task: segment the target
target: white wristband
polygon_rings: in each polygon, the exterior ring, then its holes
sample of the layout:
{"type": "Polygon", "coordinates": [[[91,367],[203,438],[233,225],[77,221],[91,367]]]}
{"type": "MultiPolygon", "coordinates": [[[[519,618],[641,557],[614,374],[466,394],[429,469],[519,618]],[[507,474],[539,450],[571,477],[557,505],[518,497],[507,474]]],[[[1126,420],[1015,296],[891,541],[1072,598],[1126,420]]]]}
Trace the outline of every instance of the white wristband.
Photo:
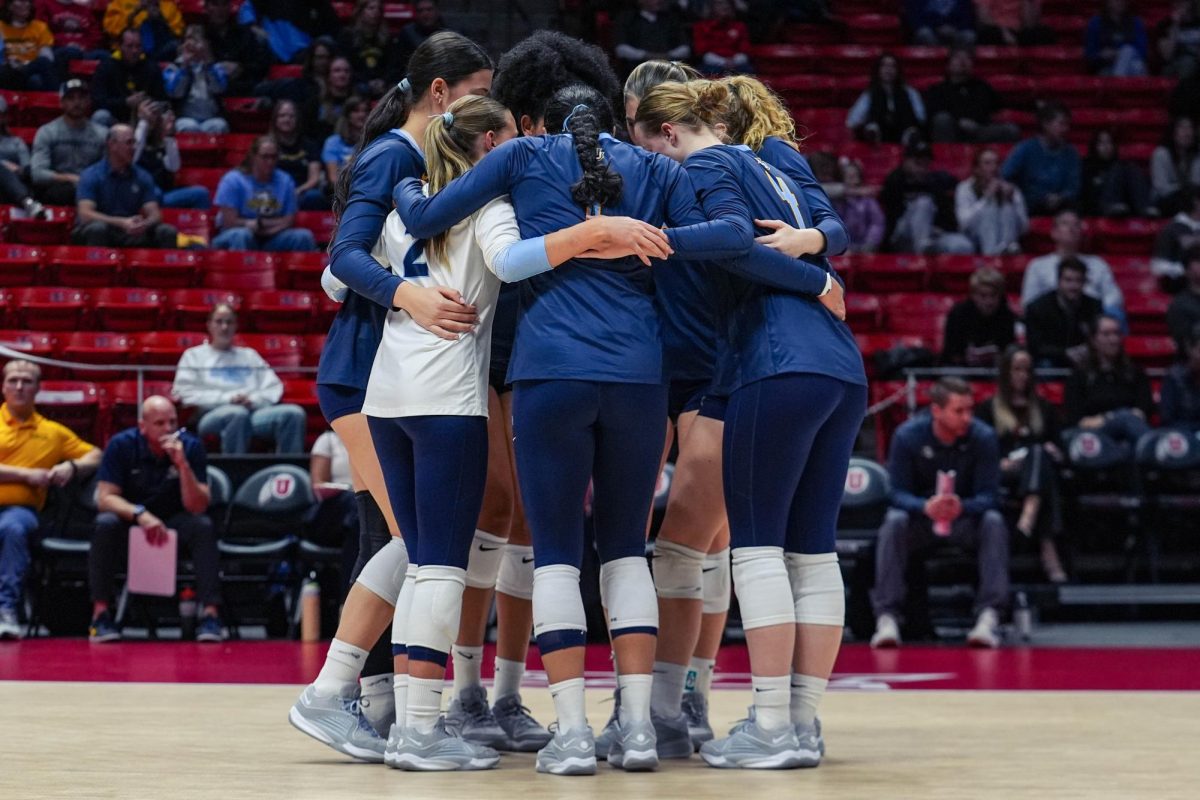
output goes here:
{"type": "Polygon", "coordinates": [[[833,283],[832,276],[827,273],[825,286],[818,296],[818,297],[822,297],[826,295],[831,291],[833,283]]]}

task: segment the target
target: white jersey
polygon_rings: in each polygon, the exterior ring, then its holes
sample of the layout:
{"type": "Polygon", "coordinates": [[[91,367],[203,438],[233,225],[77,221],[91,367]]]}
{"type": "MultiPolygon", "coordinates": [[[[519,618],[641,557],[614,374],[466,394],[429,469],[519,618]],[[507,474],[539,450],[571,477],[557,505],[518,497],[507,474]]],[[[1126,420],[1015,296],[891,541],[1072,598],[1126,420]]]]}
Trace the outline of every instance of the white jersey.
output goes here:
{"type": "Polygon", "coordinates": [[[388,216],[375,255],[396,274],[421,287],[444,286],[458,290],[466,301],[477,306],[479,321],[475,331],[450,342],[420,327],[405,310],[392,310],[388,314],[367,387],[363,413],[375,417],[401,417],[426,415],[487,416],[491,331],[500,280],[492,273],[497,255],[521,239],[514,212],[507,196],[494,200],[449,230],[446,264],[429,257],[422,242],[413,238],[395,211],[388,216]]]}

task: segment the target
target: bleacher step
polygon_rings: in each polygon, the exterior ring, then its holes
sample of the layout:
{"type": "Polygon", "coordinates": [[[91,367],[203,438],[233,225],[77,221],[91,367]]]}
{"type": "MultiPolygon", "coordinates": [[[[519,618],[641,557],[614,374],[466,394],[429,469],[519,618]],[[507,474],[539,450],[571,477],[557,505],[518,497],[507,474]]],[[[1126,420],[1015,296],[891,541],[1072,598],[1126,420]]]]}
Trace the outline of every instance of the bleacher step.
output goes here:
{"type": "Polygon", "coordinates": [[[1200,584],[1125,584],[1069,585],[1058,588],[1058,601],[1062,605],[1200,605],[1200,584]]]}

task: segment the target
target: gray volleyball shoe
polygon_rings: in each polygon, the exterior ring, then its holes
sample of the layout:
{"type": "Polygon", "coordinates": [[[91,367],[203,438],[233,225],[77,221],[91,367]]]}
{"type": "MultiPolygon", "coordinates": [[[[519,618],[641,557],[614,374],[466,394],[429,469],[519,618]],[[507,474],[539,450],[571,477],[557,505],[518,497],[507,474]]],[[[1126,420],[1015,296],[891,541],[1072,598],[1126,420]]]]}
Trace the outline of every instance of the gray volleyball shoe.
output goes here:
{"type": "Polygon", "coordinates": [[[704,742],[711,741],[714,737],[714,732],[708,719],[708,706],[706,696],[697,692],[685,692],[682,699],[682,710],[688,721],[688,733],[697,752],[704,742]]]}
{"type": "MultiPolygon", "coordinates": [[[[636,722],[618,723],[615,736],[608,753],[608,763],[613,767],[630,772],[655,770],[659,765],[659,756],[657,750],[657,739],[654,726],[648,719],[636,722]]],[[[688,745],[690,755],[690,741],[688,745]]]]}
{"type": "Polygon", "coordinates": [[[616,739],[619,721],[620,699],[620,691],[616,690],[613,695],[614,701],[612,713],[605,726],[595,740],[596,754],[597,758],[603,760],[607,759],[609,751],[616,739]]]}
{"type": "Polygon", "coordinates": [[[552,725],[552,738],[538,753],[536,759],[536,770],[540,773],[567,776],[595,774],[597,757],[596,742],[591,728],[587,726],[566,731],[558,730],[552,725]]]}
{"type": "Polygon", "coordinates": [[[522,705],[520,694],[516,694],[498,698],[492,708],[492,713],[497,723],[506,735],[506,741],[500,749],[518,752],[534,752],[546,746],[552,738],[552,734],[532,717],[528,709],[522,705]]]}
{"type": "Polygon", "coordinates": [[[446,727],[445,718],[441,718],[429,732],[423,732],[407,726],[400,732],[394,749],[389,755],[389,765],[408,771],[467,771],[491,769],[498,764],[500,756],[494,749],[468,741],[446,727]]]}
{"type": "MultiPolygon", "coordinates": [[[[813,728],[807,728],[800,723],[796,723],[794,727],[803,750],[811,752],[815,750],[817,754],[816,763],[803,765],[804,766],[819,766],[820,759],[825,756],[826,746],[823,738],[821,721],[819,717],[814,719],[813,728]]],[[[736,723],[730,730],[731,735],[747,725],[755,722],[755,706],[749,706],[747,718],[736,723]]]]}
{"type": "Polygon", "coordinates": [[[668,718],[657,715],[652,712],[651,719],[656,736],[656,749],[660,759],[688,759],[695,750],[690,734],[690,725],[686,714],[680,713],[676,718],[668,718]]]}
{"type": "Polygon", "coordinates": [[[462,737],[470,742],[492,748],[502,748],[507,742],[508,738],[505,730],[500,726],[488,704],[486,688],[480,686],[473,686],[464,690],[452,701],[446,714],[447,727],[458,730],[462,737]]]}
{"type": "Polygon", "coordinates": [[[710,766],[721,768],[769,769],[788,769],[800,767],[804,761],[794,727],[789,725],[777,730],[764,730],[754,721],[747,720],[735,727],[728,737],[707,742],[700,748],[700,755],[710,766]]]}
{"type": "Polygon", "coordinates": [[[350,697],[322,697],[316,693],[314,686],[308,685],[289,712],[289,722],[300,731],[344,754],[360,760],[376,763],[383,763],[386,744],[363,714],[357,694],[350,697]]]}

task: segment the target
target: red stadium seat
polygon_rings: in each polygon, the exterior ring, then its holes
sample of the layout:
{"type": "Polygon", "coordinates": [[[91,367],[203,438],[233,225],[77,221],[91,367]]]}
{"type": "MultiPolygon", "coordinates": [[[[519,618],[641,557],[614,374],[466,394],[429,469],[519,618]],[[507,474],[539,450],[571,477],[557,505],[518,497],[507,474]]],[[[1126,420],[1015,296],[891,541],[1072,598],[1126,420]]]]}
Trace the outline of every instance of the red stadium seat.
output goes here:
{"type": "Polygon", "coordinates": [[[224,116],[229,123],[232,130],[241,133],[249,133],[265,131],[269,122],[268,104],[260,98],[252,97],[240,97],[238,98],[225,98],[224,103],[224,116]]]}
{"type": "Polygon", "coordinates": [[[68,243],[69,235],[74,223],[75,209],[70,207],[46,206],[47,215],[46,219],[11,218],[9,222],[9,238],[16,242],[34,245],[55,245],[68,243]]]}
{"type": "Polygon", "coordinates": [[[1108,79],[1076,74],[1077,75],[1047,75],[1036,79],[1036,88],[1037,96],[1043,98],[1053,98],[1073,109],[1083,109],[1104,104],[1106,100],[1107,86],[1108,79]]]}
{"type": "MultiPolygon", "coordinates": [[[[864,13],[846,17],[845,21],[855,41],[862,44],[884,46],[889,47],[899,45],[903,42],[902,33],[895,14],[864,13]]],[[[828,30],[828,26],[823,26],[823,30],[828,30]]],[[[837,9],[841,10],[840,3],[837,9]]]]}
{"type": "Polygon", "coordinates": [[[876,293],[909,292],[921,291],[927,286],[929,262],[925,257],[913,255],[873,254],[860,254],[854,257],[855,283],[859,289],[876,293]]]}
{"type": "Polygon", "coordinates": [[[1168,336],[1139,336],[1131,335],[1125,339],[1125,351],[1131,359],[1145,368],[1167,368],[1176,361],[1177,353],[1174,341],[1168,336]]]}
{"type": "Polygon", "coordinates": [[[932,260],[929,284],[930,290],[961,296],[967,293],[970,276],[977,270],[983,267],[991,267],[1003,273],[1005,264],[1003,258],[966,255],[937,255],[932,260]]]}
{"type": "Polygon", "coordinates": [[[779,44],[766,44],[753,47],[750,54],[758,73],[774,87],[776,79],[770,76],[793,76],[811,71],[817,66],[818,48],[807,45],[779,44]]]}
{"type": "Polygon", "coordinates": [[[868,76],[874,64],[884,51],[879,47],[856,45],[833,45],[821,48],[818,57],[824,66],[824,72],[833,75],[868,76]]]}
{"type": "Polygon", "coordinates": [[[76,77],[89,79],[98,71],[99,60],[93,59],[73,59],[69,64],[68,70],[71,77],[76,77]]]}
{"type": "MultiPolygon", "coordinates": [[[[59,338],[59,353],[64,360],[89,364],[114,365],[129,362],[134,350],[135,340],[125,333],[77,331],[59,338]]],[[[120,373],[106,372],[89,372],[88,377],[107,378],[119,377],[120,373]]]]}
{"type": "Polygon", "coordinates": [[[317,304],[315,293],[296,291],[260,291],[250,293],[246,298],[244,318],[251,323],[246,329],[264,333],[307,333],[312,325],[317,304]]]}
{"type": "Polygon", "coordinates": [[[336,220],[332,212],[318,211],[301,211],[296,214],[295,226],[299,228],[304,228],[311,231],[318,245],[328,244],[332,240],[336,225],[336,220]]]}
{"type": "Polygon", "coordinates": [[[1172,297],[1161,293],[1126,293],[1125,300],[1126,315],[1132,332],[1141,335],[1166,335],[1168,331],[1166,320],[1166,314],[1172,297]]]}
{"type": "Polygon", "coordinates": [[[7,325],[9,321],[8,317],[9,311],[14,305],[13,293],[8,289],[0,287],[0,325],[7,325]]]}
{"type": "Polygon", "coordinates": [[[31,285],[38,282],[39,277],[44,277],[45,251],[41,248],[26,245],[12,244],[0,244],[0,286],[18,287],[31,285]]]}
{"type": "MultiPolygon", "coordinates": [[[[138,384],[136,380],[123,380],[109,383],[104,388],[111,416],[110,431],[115,433],[137,424],[139,400],[138,393],[138,384]]],[[[172,381],[144,380],[142,400],[154,394],[167,397],[172,397],[172,381]]]]}
{"type": "Polygon", "coordinates": [[[1145,255],[1152,251],[1155,239],[1159,231],[1166,223],[1162,221],[1147,219],[1112,219],[1104,218],[1095,221],[1095,231],[1100,243],[1101,252],[1124,255],[1145,255]]]}
{"type": "Polygon", "coordinates": [[[95,292],[93,298],[93,309],[98,327],[104,330],[117,331],[147,331],[157,329],[161,321],[165,296],[159,291],[137,287],[101,289],[95,292]]]}
{"type": "MultiPolygon", "coordinates": [[[[787,105],[799,113],[814,106],[829,105],[837,87],[837,79],[824,75],[786,73],[774,76],[766,79],[772,89],[781,96],[787,105]]],[[[841,109],[843,126],[846,113],[845,109],[841,109]]]]}
{"type": "Polygon", "coordinates": [[[207,335],[201,332],[185,331],[155,331],[137,335],[135,347],[138,361],[144,364],[175,366],[186,349],[203,344],[207,339],[207,335]]]}
{"type": "Polygon", "coordinates": [[[60,246],[50,249],[47,253],[46,261],[49,282],[59,285],[66,285],[90,288],[116,285],[122,265],[121,251],[105,247],[60,246]]]}
{"type": "Polygon", "coordinates": [[[236,345],[254,348],[272,367],[283,370],[301,366],[304,352],[304,343],[301,337],[284,334],[239,334],[235,340],[236,345]]]}
{"type": "Polygon", "coordinates": [[[297,64],[272,64],[268,71],[267,78],[270,80],[293,79],[302,77],[303,67],[297,64]]]}
{"type": "Polygon", "coordinates": [[[20,125],[28,127],[39,127],[62,115],[61,100],[57,91],[41,92],[34,91],[20,94],[20,105],[12,105],[10,100],[10,108],[18,111],[20,125]]]}
{"type": "MultiPolygon", "coordinates": [[[[44,358],[50,358],[54,357],[56,344],[53,334],[47,332],[9,329],[10,330],[0,330],[0,345],[33,356],[44,358]]],[[[43,378],[48,373],[47,369],[43,367],[43,378]]]]}
{"type": "Polygon", "coordinates": [[[252,146],[254,140],[258,138],[258,134],[246,133],[231,133],[223,136],[224,154],[224,164],[231,168],[241,165],[252,146]]]}
{"type": "Polygon", "coordinates": [[[88,381],[73,381],[43,380],[35,400],[39,413],[68,427],[86,441],[97,444],[101,441],[99,422],[102,397],[95,383],[88,381]]]}
{"type": "Polygon", "coordinates": [[[1124,108],[1140,109],[1148,107],[1166,107],[1170,93],[1177,83],[1176,79],[1169,77],[1147,76],[1143,77],[1117,78],[1106,78],[1104,83],[1105,93],[1105,102],[1113,102],[1117,107],[1124,108]]]}
{"type": "Polygon", "coordinates": [[[217,187],[221,179],[229,170],[224,167],[188,167],[177,170],[176,177],[177,186],[203,186],[212,194],[216,192],[217,187]]]}
{"type": "Polygon", "coordinates": [[[1038,83],[1033,79],[1024,75],[998,74],[987,79],[993,89],[1000,94],[1005,108],[1033,108],[1038,94],[1038,83]]]}
{"type": "Polygon", "coordinates": [[[1083,65],[1083,46],[1073,46],[1054,45],[1052,46],[1022,47],[1019,51],[1022,65],[1030,74],[1044,76],[1062,75],[1080,71],[1083,65]]]}
{"type": "Polygon", "coordinates": [[[212,213],[204,210],[180,209],[162,208],[163,221],[175,227],[181,234],[194,237],[198,240],[202,240],[202,244],[206,246],[210,239],[212,231],[212,213]]]}
{"type": "Polygon", "coordinates": [[[847,295],[845,299],[847,315],[847,322],[853,330],[865,333],[877,332],[882,326],[882,308],[879,298],[873,295],[852,293],[847,295]]]}
{"type": "Polygon", "coordinates": [[[329,260],[328,254],[324,252],[287,252],[275,254],[276,285],[284,288],[308,291],[320,291],[320,276],[329,260]]]}
{"type": "Polygon", "coordinates": [[[1025,51],[1023,48],[1003,46],[982,46],[975,49],[977,71],[983,76],[992,76],[1002,74],[1010,74],[1021,71],[1022,55],[1025,51]]]}
{"type": "Polygon", "coordinates": [[[219,303],[228,303],[236,309],[240,309],[241,299],[237,294],[231,291],[215,289],[178,289],[167,292],[167,322],[182,330],[205,330],[207,319],[213,307],[219,303]]]}
{"type": "Polygon", "coordinates": [[[162,289],[194,287],[200,269],[204,262],[202,251],[188,250],[152,249],[131,249],[124,251],[126,270],[134,285],[162,289]]]}
{"type": "Polygon", "coordinates": [[[326,334],[309,334],[303,337],[304,349],[302,364],[305,366],[317,366],[325,344],[326,334]]]}
{"type": "Polygon", "coordinates": [[[244,292],[256,290],[275,290],[274,257],[270,254],[257,251],[218,251],[209,252],[202,285],[209,288],[218,288],[244,292]]]}
{"type": "Polygon", "coordinates": [[[952,296],[922,293],[896,293],[888,296],[885,302],[886,329],[893,333],[919,336],[927,342],[936,343],[935,351],[940,351],[940,342],[943,334],[945,317],[956,300],[952,296]]]}
{"type": "MultiPolygon", "coordinates": [[[[225,150],[224,137],[211,134],[195,132],[191,133],[179,133],[176,137],[183,166],[187,168],[213,168],[225,166],[225,150]]],[[[177,180],[177,185],[184,185],[185,181],[177,180]]]]}
{"type": "Polygon", "coordinates": [[[302,407],[306,413],[306,428],[305,445],[307,451],[317,437],[330,427],[322,414],[317,398],[315,381],[296,378],[290,378],[284,382],[284,393],[281,399],[281,403],[291,403],[302,407]]]}
{"type": "Polygon", "coordinates": [[[62,287],[28,287],[14,292],[15,308],[16,316],[22,326],[47,330],[62,331],[80,330],[84,317],[89,304],[87,294],[77,289],[62,287]]]}
{"type": "Polygon", "coordinates": [[[906,79],[910,83],[940,80],[944,76],[946,65],[946,50],[941,47],[909,46],[896,49],[893,51],[901,61],[906,79]]]}

